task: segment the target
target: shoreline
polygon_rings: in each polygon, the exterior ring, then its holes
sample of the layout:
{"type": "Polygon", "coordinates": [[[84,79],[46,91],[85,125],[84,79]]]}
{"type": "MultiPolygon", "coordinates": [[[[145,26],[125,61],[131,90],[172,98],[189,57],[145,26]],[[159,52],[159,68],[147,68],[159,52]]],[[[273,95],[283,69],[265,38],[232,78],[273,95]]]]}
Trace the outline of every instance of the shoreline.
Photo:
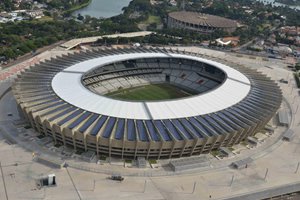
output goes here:
{"type": "Polygon", "coordinates": [[[108,2],[105,2],[108,0],[93,0],[90,6],[87,7],[82,9],[79,9],[71,13],[71,15],[76,17],[79,13],[84,16],[87,15],[100,19],[108,19],[112,17],[119,16],[117,15],[123,14],[123,8],[128,7],[131,2],[135,0],[125,0],[119,1],[121,0],[116,0],[108,2]]]}
{"type": "Polygon", "coordinates": [[[64,14],[67,13],[71,14],[72,13],[76,11],[86,7],[90,5],[92,2],[92,0],[88,0],[88,2],[75,6],[72,8],[63,12],[64,14]]]}

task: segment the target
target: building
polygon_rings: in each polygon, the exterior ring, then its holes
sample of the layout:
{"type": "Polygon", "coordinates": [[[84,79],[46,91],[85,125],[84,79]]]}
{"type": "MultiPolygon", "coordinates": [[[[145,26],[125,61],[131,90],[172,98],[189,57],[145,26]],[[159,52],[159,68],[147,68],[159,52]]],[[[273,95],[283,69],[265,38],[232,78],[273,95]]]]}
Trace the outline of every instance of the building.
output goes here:
{"type": "Polygon", "coordinates": [[[175,12],[169,13],[168,18],[168,27],[171,28],[185,29],[188,30],[195,31],[203,33],[211,33],[217,30],[221,30],[230,33],[235,31],[237,27],[237,22],[236,22],[232,20],[217,16],[205,14],[194,12],[182,11],[178,11],[180,12],[175,12]]]}
{"type": "Polygon", "coordinates": [[[270,119],[274,116],[281,104],[282,96],[279,87],[271,80],[257,71],[239,66],[229,66],[185,52],[164,49],[142,48],[138,47],[126,49],[94,49],[51,59],[37,65],[19,75],[13,87],[13,92],[19,106],[34,129],[41,134],[52,137],[55,142],[83,151],[94,151],[98,156],[103,155],[135,159],[142,156],[148,159],[158,159],[198,155],[208,153],[213,150],[234,145],[263,129],[270,119]],[[117,91],[120,87],[125,88],[158,83],[168,83],[194,92],[195,95],[183,98],[158,101],[130,101],[115,99],[105,96],[108,92],[117,91]]]}

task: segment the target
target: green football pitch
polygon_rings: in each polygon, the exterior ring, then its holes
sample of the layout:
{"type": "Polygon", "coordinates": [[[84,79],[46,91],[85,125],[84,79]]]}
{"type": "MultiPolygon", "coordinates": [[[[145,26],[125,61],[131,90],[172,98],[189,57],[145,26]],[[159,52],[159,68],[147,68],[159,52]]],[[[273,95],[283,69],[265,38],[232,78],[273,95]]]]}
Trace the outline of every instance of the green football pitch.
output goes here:
{"type": "Polygon", "coordinates": [[[117,91],[107,94],[106,96],[116,99],[128,100],[145,101],[166,100],[170,99],[174,99],[191,96],[192,94],[181,89],[175,86],[168,84],[155,84],[151,85],[148,85],[125,89],[120,89],[117,91]]]}

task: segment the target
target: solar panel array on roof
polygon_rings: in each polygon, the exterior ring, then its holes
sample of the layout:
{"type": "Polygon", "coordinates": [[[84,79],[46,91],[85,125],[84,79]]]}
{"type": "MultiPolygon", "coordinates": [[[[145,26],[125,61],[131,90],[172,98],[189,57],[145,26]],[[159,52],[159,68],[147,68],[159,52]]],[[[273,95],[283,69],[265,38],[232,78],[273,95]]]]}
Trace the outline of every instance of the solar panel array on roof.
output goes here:
{"type": "Polygon", "coordinates": [[[60,102],[59,102],[46,106],[33,111],[33,112],[37,112],[51,108],[59,105],[66,104],[64,103],[66,102],[62,101],[60,102]]]}
{"type": "Polygon", "coordinates": [[[231,127],[230,128],[232,129],[233,132],[235,129],[238,129],[242,127],[243,127],[241,123],[240,125],[240,121],[239,123],[236,123],[236,120],[229,117],[222,113],[219,114],[219,115],[223,122],[226,124],[227,121],[227,125],[231,127]]]}
{"type": "Polygon", "coordinates": [[[110,117],[104,130],[102,136],[105,138],[109,138],[111,134],[115,124],[116,118],[110,117]]]}
{"type": "Polygon", "coordinates": [[[69,129],[72,129],[79,125],[81,122],[88,118],[91,114],[90,112],[85,112],[85,113],[81,115],[81,116],[68,126],[69,129]]]}
{"type": "Polygon", "coordinates": [[[90,134],[93,136],[96,136],[102,127],[105,122],[107,118],[107,116],[101,116],[98,120],[96,124],[92,130],[90,134]]]}
{"type": "MultiPolygon", "coordinates": [[[[214,135],[218,135],[219,134],[213,126],[204,119],[201,117],[196,117],[199,122],[203,124],[205,128],[209,130],[208,132],[214,135]]],[[[213,123],[212,121],[211,123],[213,123]]]]}
{"type": "Polygon", "coordinates": [[[83,133],[89,128],[92,124],[99,116],[98,114],[93,114],[79,129],[80,132],[83,133]]]}
{"type": "Polygon", "coordinates": [[[42,117],[53,114],[54,113],[65,109],[71,106],[67,104],[66,104],[64,105],[63,105],[59,107],[49,111],[41,115],[41,117],[42,117]]]}
{"type": "Polygon", "coordinates": [[[159,132],[164,140],[167,141],[171,141],[171,138],[168,133],[164,126],[160,120],[155,120],[154,123],[159,132]]]}
{"type": "Polygon", "coordinates": [[[39,106],[45,104],[56,102],[61,100],[57,98],[53,98],[53,99],[45,101],[35,104],[32,105],[32,107],[39,106]]]}
{"type": "Polygon", "coordinates": [[[161,140],[160,139],[159,135],[156,130],[152,122],[153,121],[147,120],[145,122],[147,127],[152,140],[157,141],[161,140]]]}
{"type": "Polygon", "coordinates": [[[214,114],[212,115],[214,119],[215,119],[219,122],[220,122],[221,125],[219,126],[221,126],[225,129],[227,130],[225,131],[232,132],[234,131],[232,127],[230,127],[230,125],[228,123],[224,122],[225,121],[218,116],[214,114]]]}
{"type": "Polygon", "coordinates": [[[205,137],[199,132],[201,131],[197,131],[191,124],[187,119],[181,119],[182,122],[185,127],[187,127],[188,130],[192,132],[192,133],[200,138],[201,138],[205,137]]]}
{"type": "Polygon", "coordinates": [[[72,107],[68,109],[63,111],[64,112],[61,112],[58,114],[54,116],[49,119],[50,122],[55,120],[73,111],[77,109],[76,107],[72,107]]]}
{"type": "Polygon", "coordinates": [[[139,137],[141,141],[149,141],[148,138],[146,128],[145,128],[142,120],[137,120],[136,122],[138,131],[139,133],[139,137]]]}
{"type": "Polygon", "coordinates": [[[65,118],[58,122],[59,127],[60,126],[73,119],[79,115],[81,112],[82,114],[82,110],[78,110],[74,112],[65,118]]]}
{"type": "Polygon", "coordinates": [[[172,121],[177,128],[185,135],[185,137],[189,139],[193,139],[193,136],[183,127],[179,121],[180,120],[175,120],[177,119],[173,120],[172,121]]]}
{"type": "Polygon", "coordinates": [[[189,120],[196,128],[197,126],[197,130],[198,129],[207,136],[213,136],[213,134],[211,132],[207,131],[208,130],[204,128],[202,124],[199,123],[196,119],[192,117],[193,118],[189,118],[189,120]]]}
{"type": "Polygon", "coordinates": [[[25,101],[29,103],[30,102],[35,102],[49,99],[53,97],[52,95],[48,95],[48,96],[40,98],[34,99],[32,99],[28,101],[25,101]]]}
{"type": "Polygon", "coordinates": [[[205,116],[205,121],[207,121],[211,127],[213,127],[214,130],[219,134],[226,133],[226,130],[221,126],[212,118],[209,116],[205,116]]]}
{"type": "Polygon", "coordinates": [[[124,135],[125,125],[125,120],[123,119],[119,119],[117,125],[117,127],[115,133],[115,139],[120,140],[122,139],[124,135]]]}
{"type": "Polygon", "coordinates": [[[163,120],[164,123],[167,128],[174,137],[178,140],[183,140],[182,136],[180,134],[169,120],[163,120]]]}
{"type": "Polygon", "coordinates": [[[130,141],[134,141],[135,139],[135,131],[136,133],[135,129],[135,125],[133,120],[132,119],[128,119],[127,122],[127,139],[130,141]]]}

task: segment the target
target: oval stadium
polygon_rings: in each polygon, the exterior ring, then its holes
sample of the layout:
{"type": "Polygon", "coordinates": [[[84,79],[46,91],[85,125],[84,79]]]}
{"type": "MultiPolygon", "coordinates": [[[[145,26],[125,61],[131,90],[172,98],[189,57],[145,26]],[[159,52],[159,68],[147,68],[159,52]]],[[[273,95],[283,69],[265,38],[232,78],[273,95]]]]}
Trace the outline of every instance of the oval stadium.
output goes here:
{"type": "Polygon", "coordinates": [[[206,14],[202,13],[186,11],[175,11],[177,12],[172,12],[168,14],[168,27],[171,28],[185,29],[198,32],[205,33],[211,33],[215,31],[220,30],[227,32],[231,32],[230,33],[235,31],[238,25],[236,21],[229,19],[213,15],[206,14]]]}
{"type": "Polygon", "coordinates": [[[81,151],[94,151],[99,156],[103,155],[107,156],[134,159],[141,157],[148,159],[161,159],[197,155],[208,153],[221,147],[229,147],[242,141],[248,137],[254,135],[264,127],[276,113],[281,104],[282,96],[279,87],[268,77],[254,70],[240,66],[232,66],[223,64],[196,54],[168,49],[143,48],[109,49],[96,49],[65,55],[47,60],[32,67],[19,75],[13,87],[13,92],[19,106],[27,119],[35,130],[43,135],[51,136],[56,143],[65,145],[81,151]]]}

